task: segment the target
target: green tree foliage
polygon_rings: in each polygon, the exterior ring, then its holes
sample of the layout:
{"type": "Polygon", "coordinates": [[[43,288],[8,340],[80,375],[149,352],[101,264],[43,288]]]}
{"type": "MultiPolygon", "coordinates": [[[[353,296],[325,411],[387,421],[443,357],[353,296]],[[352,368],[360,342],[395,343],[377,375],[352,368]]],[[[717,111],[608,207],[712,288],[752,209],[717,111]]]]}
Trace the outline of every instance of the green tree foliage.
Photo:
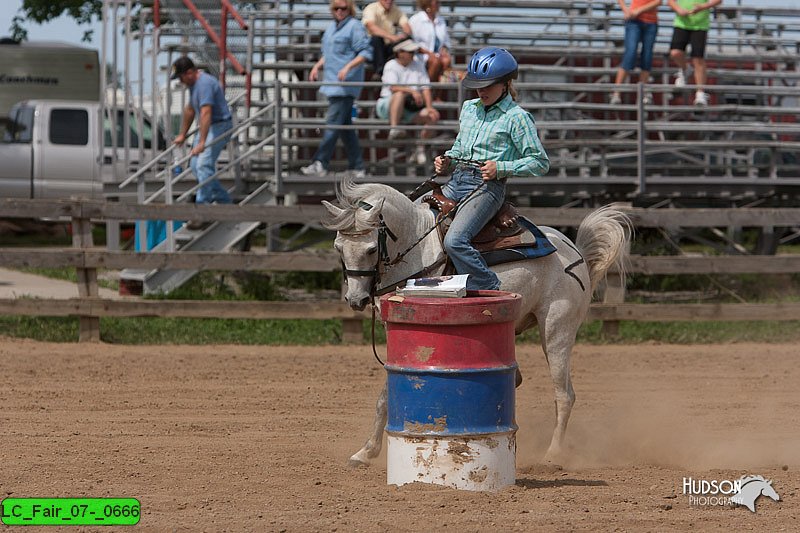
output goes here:
{"type": "MultiPolygon", "coordinates": [[[[55,19],[65,14],[74,19],[80,25],[87,25],[100,18],[102,7],[102,0],[23,0],[22,5],[13,19],[9,29],[13,38],[20,41],[28,40],[28,30],[24,27],[24,23],[33,23],[42,24],[55,19]]],[[[81,40],[87,42],[91,41],[93,30],[86,30],[81,40]]]]}

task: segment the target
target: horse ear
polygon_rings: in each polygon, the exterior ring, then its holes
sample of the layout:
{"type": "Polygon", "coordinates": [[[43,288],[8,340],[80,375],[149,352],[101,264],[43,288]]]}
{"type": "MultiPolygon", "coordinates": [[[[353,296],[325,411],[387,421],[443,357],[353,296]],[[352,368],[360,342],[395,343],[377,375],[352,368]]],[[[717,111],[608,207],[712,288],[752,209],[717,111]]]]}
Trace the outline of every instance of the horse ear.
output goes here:
{"type": "Polygon", "coordinates": [[[367,213],[365,221],[368,225],[372,227],[376,227],[379,225],[381,212],[386,198],[382,198],[379,202],[374,205],[367,213]]]}
{"type": "Polygon", "coordinates": [[[344,213],[344,210],[325,200],[321,200],[323,205],[333,217],[337,217],[344,213]]]}

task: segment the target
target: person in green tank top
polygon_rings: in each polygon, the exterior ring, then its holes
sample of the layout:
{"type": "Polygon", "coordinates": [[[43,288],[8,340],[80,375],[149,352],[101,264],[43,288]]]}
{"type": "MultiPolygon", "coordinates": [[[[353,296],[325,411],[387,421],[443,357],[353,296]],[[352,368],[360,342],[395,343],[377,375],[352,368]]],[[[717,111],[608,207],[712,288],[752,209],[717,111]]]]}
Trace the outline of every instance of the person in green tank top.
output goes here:
{"type": "Polygon", "coordinates": [[[676,14],[673,25],[674,29],[670,49],[670,56],[678,67],[674,84],[679,87],[686,85],[686,70],[687,62],[685,52],[688,44],[691,43],[691,56],[694,74],[696,89],[693,105],[706,106],[709,102],[708,94],[703,90],[707,80],[705,57],[705,51],[708,30],[710,26],[710,10],[720,4],[723,0],[668,0],[668,5],[676,14]]]}

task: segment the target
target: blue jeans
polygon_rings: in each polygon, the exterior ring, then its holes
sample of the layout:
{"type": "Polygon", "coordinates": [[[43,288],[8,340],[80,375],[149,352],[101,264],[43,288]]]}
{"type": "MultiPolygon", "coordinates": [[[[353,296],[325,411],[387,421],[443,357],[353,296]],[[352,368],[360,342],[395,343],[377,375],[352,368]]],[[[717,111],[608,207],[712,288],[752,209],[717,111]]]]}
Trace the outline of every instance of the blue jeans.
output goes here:
{"type": "Polygon", "coordinates": [[[467,290],[498,290],[501,284],[495,273],[490,270],[480,253],[472,246],[471,241],[498,211],[502,205],[505,197],[505,183],[497,180],[483,182],[479,170],[473,167],[458,167],[451,178],[442,188],[444,195],[452,200],[459,201],[475,189],[479,184],[483,184],[480,190],[464,203],[460,205],[444,239],[444,248],[454,265],[458,274],[469,274],[467,290]]]}
{"type": "MultiPolygon", "coordinates": [[[[335,151],[337,139],[341,136],[344,143],[349,169],[364,169],[364,164],[358,136],[355,130],[326,129],[321,143],[312,159],[322,162],[323,167],[327,169],[335,151]]],[[[325,123],[333,125],[352,125],[352,113],[354,98],[346,96],[328,97],[329,105],[325,123]]]]}
{"type": "Polygon", "coordinates": [[[624,46],[624,53],[620,67],[628,72],[632,71],[636,65],[637,48],[640,42],[642,45],[640,63],[639,65],[642,70],[650,72],[652,70],[653,50],[658,28],[658,25],[653,23],[646,23],[636,20],[630,20],[625,22],[624,46]]]}
{"type": "MultiPolygon", "coordinates": [[[[210,143],[232,127],[231,120],[214,123],[210,126],[206,141],[206,149],[200,154],[191,158],[190,166],[199,183],[204,184],[196,191],[196,203],[200,204],[216,202],[222,204],[231,204],[231,198],[226,190],[217,179],[208,180],[216,171],[216,162],[229,139],[227,139],[209,147],[210,143]]],[[[199,140],[199,133],[194,140],[195,146],[199,140]]]]}

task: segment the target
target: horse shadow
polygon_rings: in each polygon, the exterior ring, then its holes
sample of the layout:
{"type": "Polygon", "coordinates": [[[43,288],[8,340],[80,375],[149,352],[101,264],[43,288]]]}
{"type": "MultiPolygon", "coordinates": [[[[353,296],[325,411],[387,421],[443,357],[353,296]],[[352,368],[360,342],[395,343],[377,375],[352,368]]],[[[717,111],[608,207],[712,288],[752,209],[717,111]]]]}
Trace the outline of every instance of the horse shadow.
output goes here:
{"type": "Polygon", "coordinates": [[[515,485],[527,489],[548,489],[568,486],[583,487],[587,487],[608,486],[608,483],[602,480],[589,480],[568,478],[551,480],[537,479],[525,477],[516,479],[515,485]]]}

